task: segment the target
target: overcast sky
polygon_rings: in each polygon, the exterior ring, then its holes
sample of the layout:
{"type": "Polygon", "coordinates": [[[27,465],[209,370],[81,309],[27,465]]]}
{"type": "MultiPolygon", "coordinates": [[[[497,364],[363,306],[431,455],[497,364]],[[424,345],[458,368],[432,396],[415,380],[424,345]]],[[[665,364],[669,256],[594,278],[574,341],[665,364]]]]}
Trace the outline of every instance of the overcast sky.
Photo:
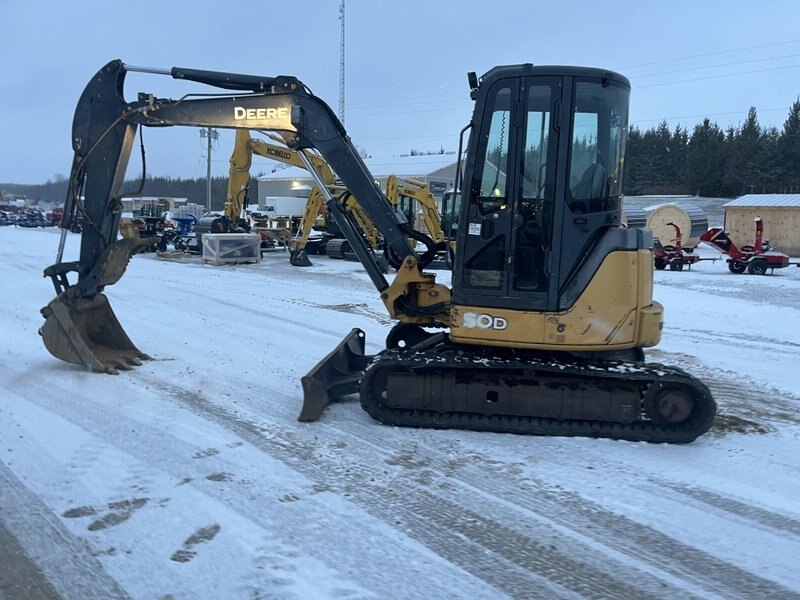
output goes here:
{"type": "MultiPolygon", "coordinates": [[[[664,121],[691,129],[707,116],[724,128],[741,124],[750,106],[756,106],[761,125],[781,127],[800,91],[800,5],[796,0],[767,0],[763,3],[735,0],[631,0],[538,2],[533,0],[386,1],[378,0],[346,0],[345,125],[354,143],[376,157],[405,154],[411,151],[457,150],[458,133],[471,115],[466,72],[481,74],[495,65],[527,62],[595,66],[617,70],[632,80],[631,122],[643,130],[664,121]]],[[[1,183],[39,183],[68,174],[71,163],[70,130],[76,101],[88,81],[107,61],[117,58],[130,65],[167,68],[176,66],[264,75],[294,74],[338,112],[341,29],[339,17],[340,0],[272,1],[114,1],[0,0],[0,51],[3,65],[0,81],[1,183]]],[[[145,131],[148,174],[178,177],[205,177],[206,145],[195,128],[170,128],[145,131]]],[[[175,98],[190,88],[167,77],[131,74],[126,79],[126,96],[132,100],[140,90],[175,98]]],[[[223,131],[212,152],[212,173],[226,176],[233,132],[223,131]]],[[[269,171],[272,165],[265,159],[256,159],[252,173],[269,171]]],[[[133,160],[128,175],[134,178],[140,168],[133,160]]]]}

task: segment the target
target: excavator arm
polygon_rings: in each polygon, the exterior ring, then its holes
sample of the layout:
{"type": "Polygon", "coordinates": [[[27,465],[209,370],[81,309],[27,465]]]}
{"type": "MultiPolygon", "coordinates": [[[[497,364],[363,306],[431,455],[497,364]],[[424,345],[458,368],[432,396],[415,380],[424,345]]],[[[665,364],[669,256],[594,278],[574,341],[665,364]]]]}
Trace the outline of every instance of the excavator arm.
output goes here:
{"type": "MultiPolygon", "coordinates": [[[[298,79],[290,76],[266,77],[178,68],[167,70],[131,67],[116,59],[103,67],[89,82],[79,100],[74,117],[72,141],[74,156],[65,208],[67,214],[80,213],[84,219],[79,261],[63,263],[64,236],[60,243],[56,263],[45,269],[45,275],[51,278],[58,296],[42,311],[45,321],[41,331],[46,348],[56,357],[100,371],[112,372],[135,365],[147,357],[128,340],[101,291],[121,278],[139,240],[117,240],[122,207],[122,184],[138,127],[188,126],[270,131],[278,134],[288,147],[306,158],[306,150],[315,149],[359,201],[366,214],[392,249],[409,266],[407,277],[392,284],[393,291],[343,206],[328,194],[325,182],[308,159],[307,165],[325,194],[327,206],[392,314],[411,314],[432,321],[439,315],[447,319],[447,306],[439,301],[432,311],[429,289],[432,281],[417,268],[417,258],[390,203],[380,191],[337,117],[326,103],[312,94],[298,79]],[[192,81],[235,92],[216,95],[188,95],[173,101],[142,92],[135,101],[126,101],[122,93],[126,73],[133,71],[170,76],[175,79],[192,81]],[[71,273],[78,274],[75,283],[68,280],[71,273]],[[425,290],[417,293],[414,280],[425,290]]],[[[449,290],[442,287],[442,298],[449,299],[449,290]]]]}
{"type": "Polygon", "coordinates": [[[233,152],[230,159],[230,163],[226,201],[223,213],[235,227],[238,223],[248,194],[250,178],[250,170],[252,162],[252,154],[246,149],[250,138],[248,130],[237,130],[233,152]]]}

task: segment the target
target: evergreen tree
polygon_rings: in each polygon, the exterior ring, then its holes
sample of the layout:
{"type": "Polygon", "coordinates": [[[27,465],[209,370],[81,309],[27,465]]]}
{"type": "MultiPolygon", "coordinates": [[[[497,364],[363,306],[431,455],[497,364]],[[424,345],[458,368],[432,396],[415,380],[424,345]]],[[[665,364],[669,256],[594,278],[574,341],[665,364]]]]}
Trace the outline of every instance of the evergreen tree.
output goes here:
{"type": "Polygon", "coordinates": [[[762,193],[774,193],[778,191],[785,179],[784,169],[781,163],[779,142],[780,132],[776,127],[771,127],[763,130],[759,142],[759,150],[754,162],[757,166],[759,171],[759,176],[756,191],[762,193]]]}
{"type": "Polygon", "coordinates": [[[762,131],[758,122],[756,108],[751,106],[745,121],[729,140],[731,144],[729,151],[729,157],[726,172],[726,183],[733,195],[740,195],[753,192],[760,191],[762,177],[761,166],[757,163],[761,152],[761,145],[762,131]]]}
{"type": "Polygon", "coordinates": [[[669,187],[672,182],[671,165],[671,158],[670,154],[672,143],[672,134],[666,121],[662,121],[650,137],[650,143],[652,150],[653,178],[652,182],[657,191],[663,193],[667,193],[669,187]]]}
{"type": "Polygon", "coordinates": [[[687,131],[678,124],[671,136],[668,148],[668,155],[667,174],[668,184],[672,189],[672,193],[684,193],[688,191],[686,183],[687,163],[688,135],[687,131]]]}
{"type": "Polygon", "coordinates": [[[643,141],[643,137],[641,131],[635,126],[630,126],[626,149],[624,170],[623,193],[627,195],[638,195],[643,194],[644,185],[642,171],[643,170],[642,163],[645,155],[643,141]]]}
{"type": "Polygon", "coordinates": [[[725,171],[725,135],[716,123],[712,123],[709,118],[705,118],[702,124],[696,126],[687,145],[686,156],[686,183],[690,192],[703,196],[715,197],[723,195],[723,175],[725,171]]]}
{"type": "Polygon", "coordinates": [[[788,193],[800,193],[800,97],[793,104],[778,140],[780,161],[782,168],[781,191],[788,193]]]}

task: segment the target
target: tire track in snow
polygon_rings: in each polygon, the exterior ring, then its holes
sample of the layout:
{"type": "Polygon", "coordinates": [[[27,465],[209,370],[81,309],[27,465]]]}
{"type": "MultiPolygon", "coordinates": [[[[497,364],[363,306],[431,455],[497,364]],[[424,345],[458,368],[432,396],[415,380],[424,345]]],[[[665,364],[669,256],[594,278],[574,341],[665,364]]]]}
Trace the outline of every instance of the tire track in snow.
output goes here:
{"type": "MultiPolygon", "coordinates": [[[[0,551],[0,580],[6,579],[28,591],[31,596],[17,596],[17,589],[11,598],[79,598],[104,600],[109,598],[122,599],[130,597],[107,573],[99,560],[90,554],[84,544],[65,527],[58,517],[0,461],[0,538],[4,543],[3,529],[17,540],[9,540],[0,551]],[[44,576],[43,582],[37,578],[38,571],[44,576]],[[26,556],[16,556],[19,551],[24,552],[26,556]],[[12,554],[9,560],[4,553],[12,554]]],[[[4,584],[0,584],[0,592],[4,592],[4,584]]]]}
{"type": "MultiPolygon", "coordinates": [[[[643,562],[642,571],[661,572],[674,582],[686,582],[689,587],[706,593],[713,591],[726,598],[743,597],[768,589],[779,595],[786,593],[786,588],[681,542],[653,528],[604,509],[577,494],[549,489],[541,480],[523,479],[507,472],[502,479],[495,476],[498,465],[489,460],[481,460],[486,468],[476,468],[461,464],[457,481],[469,489],[458,488],[448,493],[436,490],[436,494],[447,497],[451,501],[464,504],[463,498],[480,498],[473,508],[479,513],[487,497],[497,501],[491,512],[501,524],[520,522],[519,510],[548,519],[551,523],[596,546],[605,547],[613,560],[624,556],[633,563],[643,562]],[[514,506],[501,518],[504,511],[503,505],[510,502],[514,506]]],[[[425,445],[424,457],[397,454],[386,460],[411,465],[410,476],[417,473],[417,482],[444,489],[454,487],[452,478],[445,484],[442,476],[425,467],[447,464],[450,453],[435,455],[431,445],[425,445]],[[422,472],[428,473],[428,481],[420,476],[422,472]]],[[[367,441],[376,448],[385,448],[385,427],[375,423],[374,429],[362,428],[356,436],[350,427],[338,432],[356,438],[350,446],[367,441]]],[[[753,511],[757,517],[748,519],[757,524],[769,519],[776,523],[782,522],[784,516],[774,513],[753,511]]],[[[269,395],[279,395],[279,391],[270,388],[269,395]]]]}
{"type": "MultiPolygon", "coordinates": [[[[512,469],[503,471],[504,477],[497,477],[497,469],[505,466],[485,457],[470,456],[470,464],[458,465],[456,481],[464,486],[440,485],[436,493],[447,496],[453,501],[464,503],[466,498],[472,498],[478,506],[493,496],[492,514],[498,521],[510,524],[524,522],[520,510],[527,518],[536,517],[549,520],[551,529],[561,530],[566,535],[584,539],[586,544],[605,556],[604,562],[612,571],[635,567],[641,572],[657,576],[677,587],[685,586],[686,592],[706,599],[711,592],[722,598],[752,598],[764,594],[773,594],[777,597],[791,597],[789,589],[680,541],[658,530],[629,518],[618,512],[611,512],[579,494],[563,490],[555,491],[540,479],[516,476],[512,469]]],[[[438,456],[427,443],[419,455],[403,456],[402,460],[415,464],[445,464],[450,453],[438,456]]],[[[660,597],[662,592],[642,589],[639,594],[648,597],[660,597]]],[[[674,589],[664,588],[665,597],[676,593],[674,589]]],[[[773,518],[778,522],[782,516],[774,514],[773,518]]]]}
{"type": "MultiPolygon", "coordinates": [[[[537,542],[539,536],[550,538],[547,524],[540,525],[540,530],[522,534],[485,515],[486,510],[472,511],[429,490],[419,491],[406,480],[390,480],[386,485],[375,481],[374,473],[362,462],[356,462],[343,452],[338,460],[321,462],[321,456],[314,447],[279,425],[266,428],[251,421],[233,417],[227,410],[204,399],[200,395],[172,388],[164,390],[186,403],[194,411],[230,430],[260,449],[333,490],[338,490],[371,514],[389,524],[402,525],[402,529],[444,558],[504,593],[516,598],[528,597],[537,584],[547,586],[552,597],[568,597],[575,594],[590,598],[593,590],[602,589],[604,598],[628,598],[638,595],[642,587],[607,573],[605,566],[561,550],[556,545],[537,542]]],[[[652,591],[664,585],[660,582],[648,582],[649,576],[641,573],[642,583],[652,585],[652,591]]]]}
{"type": "MultiPolygon", "coordinates": [[[[314,445],[285,429],[286,424],[274,420],[266,427],[251,420],[244,420],[200,396],[156,380],[154,385],[165,391],[168,399],[176,399],[191,409],[307,475],[329,490],[352,496],[372,514],[390,523],[399,513],[402,525],[412,536],[466,570],[486,571],[486,560],[478,567],[469,563],[475,555],[485,557],[488,549],[492,557],[489,573],[476,573],[498,589],[516,597],[523,597],[537,571],[544,570],[542,585],[551,578],[555,583],[551,590],[555,596],[565,595],[567,589],[584,594],[588,585],[601,585],[610,596],[620,586],[607,574],[597,577],[584,557],[591,554],[590,549],[575,543],[554,554],[539,539],[552,539],[549,523],[526,536],[505,525],[519,519],[517,505],[537,512],[568,529],[575,529],[577,511],[586,501],[575,495],[568,503],[563,495],[543,496],[547,501],[530,504],[530,498],[543,497],[542,490],[522,492],[514,485],[491,478],[491,470],[484,470],[478,485],[461,476],[459,480],[515,506],[511,511],[492,504],[493,519],[483,516],[487,504],[475,512],[460,505],[464,490],[454,492],[454,500],[424,493],[404,491],[409,482],[404,478],[395,478],[382,484],[366,483],[374,474],[349,458],[343,462],[326,460],[314,445]],[[570,566],[572,573],[551,570],[553,564],[570,566]],[[523,549],[518,557],[511,548],[517,546],[523,549]],[[516,542],[509,547],[500,543],[507,539],[516,542]],[[560,508],[554,516],[545,510],[552,510],[560,508]],[[514,566],[521,572],[515,577],[514,566]]],[[[91,417],[75,417],[75,413],[88,411],[87,404],[75,404],[58,411],[67,418],[88,420],[87,430],[108,429],[108,423],[121,420],[118,413],[107,408],[91,406],[91,417]]],[[[711,564],[727,581],[724,597],[737,597],[737,590],[781,590],[748,574],[744,574],[752,583],[750,587],[739,585],[743,573],[717,561],[711,564]]],[[[633,540],[631,549],[624,543],[623,552],[634,556],[653,542],[650,532],[631,521],[627,527],[619,528],[617,538],[633,540]]],[[[172,443],[159,447],[155,438],[164,433],[155,431],[139,433],[148,436],[146,450],[135,450],[142,461],[152,454],[168,455],[177,451],[172,443]]],[[[664,556],[677,556],[685,549],[671,540],[671,545],[656,545],[651,566],[660,568],[664,556]]],[[[109,442],[127,450],[130,444],[123,443],[122,432],[137,423],[123,421],[103,435],[109,442]]],[[[617,516],[591,506],[587,531],[617,516]]],[[[710,565],[701,552],[689,552],[689,573],[710,565]]],[[[621,598],[647,589],[647,582],[640,581],[641,572],[637,572],[637,586],[620,592],[621,598]]],[[[375,445],[381,447],[382,426],[374,425],[375,445]]],[[[682,589],[679,585],[666,587],[665,597],[682,589]]],[[[166,456],[161,468],[174,471],[175,467],[166,456]]],[[[674,565],[679,577],[687,577],[681,563],[674,565]]],[[[433,483],[443,483],[435,472],[430,478],[433,483]]],[[[273,401],[287,396],[272,391],[273,401]]],[[[702,589],[714,589],[703,578],[702,589]]],[[[406,460],[403,456],[393,456],[396,462],[406,460]]],[[[608,545],[604,535],[598,544],[608,545]]],[[[659,596],[650,588],[647,595],[659,596]]]]}
{"type": "Polygon", "coordinates": [[[791,273],[797,268],[790,267],[777,271],[772,275],[759,277],[743,276],[736,274],[722,274],[723,280],[717,279],[712,286],[708,282],[701,280],[670,280],[666,278],[660,278],[656,281],[655,298],[658,299],[658,286],[666,286],[703,294],[718,296],[728,300],[733,299],[783,308],[792,308],[800,310],[800,296],[797,292],[798,288],[791,273]],[[778,285],[776,280],[782,280],[778,285]],[[786,279],[793,278],[792,282],[786,279]],[[757,283],[752,280],[756,279],[757,283]]]}
{"type": "MultiPolygon", "coordinates": [[[[525,567],[534,573],[549,569],[551,580],[573,591],[582,590],[580,581],[562,582],[553,564],[569,565],[582,570],[587,580],[613,594],[616,586],[608,581],[607,560],[600,560],[603,577],[592,574],[595,567],[588,560],[590,546],[607,548],[607,558],[617,559],[620,571],[629,570],[631,564],[640,563],[636,591],[652,597],[674,594],[677,588],[705,596],[711,591],[727,598],[745,597],[760,591],[786,593],[786,588],[748,572],[642,524],[605,510],[574,493],[547,491],[539,481],[527,486],[518,480],[498,480],[489,469],[465,469],[468,473],[460,473],[457,482],[468,488],[456,488],[448,495],[435,487],[454,488],[454,482],[428,470],[427,493],[422,497],[429,499],[447,515],[457,515],[447,527],[502,557],[505,550],[494,543],[492,531],[501,531],[501,539],[514,540],[513,547],[528,548],[522,540],[553,539],[553,547],[569,542],[569,537],[552,538],[553,524],[570,534],[576,547],[586,542],[582,566],[572,563],[581,551],[574,547],[565,552],[567,560],[559,553],[542,561],[541,556],[548,545],[535,542],[537,561],[525,563],[525,552],[522,559],[525,567]],[[522,532],[506,525],[520,522],[520,510],[529,512],[525,517],[538,516],[550,521],[539,531],[522,532]],[[494,518],[476,517],[486,512],[486,498],[493,499],[491,512],[494,518]],[[462,505],[465,497],[479,498],[474,510],[462,505]],[[648,581],[650,572],[661,572],[664,578],[656,583],[648,581]],[[464,523],[478,525],[466,532],[464,523]],[[665,557],[670,557],[668,566],[663,564],[665,557]]],[[[319,462],[319,454],[296,448],[287,458],[300,454],[307,462],[319,462]]],[[[225,409],[208,404],[203,410],[226,422],[225,409]]],[[[383,426],[375,424],[375,448],[385,447],[385,438],[382,434],[383,426]]],[[[284,445],[293,444],[278,431],[272,430],[272,434],[284,445]]],[[[421,538],[437,549],[441,538],[426,539],[422,531],[421,538]]],[[[409,487],[408,478],[399,478],[394,488],[409,487]]],[[[436,512],[423,512],[425,520],[436,522],[436,512]]],[[[407,493],[402,506],[417,501],[407,493]]],[[[359,437],[346,430],[360,442],[364,443],[363,430],[359,437]]],[[[232,426],[239,428],[243,423],[238,419],[232,426]]],[[[270,395],[281,394],[273,389],[270,395]]],[[[355,469],[351,462],[347,469],[355,469]]],[[[457,557],[447,557],[456,562],[457,557]]]]}
{"type": "Polygon", "coordinates": [[[693,487],[675,482],[659,481],[659,485],[676,491],[683,495],[691,498],[715,509],[729,513],[744,520],[754,522],[780,535],[796,537],[800,543],[800,520],[756,506],[742,502],[733,498],[723,496],[711,490],[693,487]]]}
{"type": "MultiPolygon", "coordinates": [[[[225,463],[221,452],[204,457],[211,464],[203,464],[193,457],[205,449],[190,445],[170,436],[169,432],[150,428],[86,397],[73,397],[64,392],[59,400],[46,399],[61,391],[58,387],[33,381],[26,385],[25,398],[96,436],[104,444],[110,444],[138,459],[151,470],[157,468],[252,522],[253,526],[263,528],[266,534],[274,536],[276,524],[269,505],[278,502],[291,502],[291,498],[275,500],[275,489],[258,482],[260,473],[252,472],[249,483],[238,488],[207,479],[209,469],[219,472],[242,471],[242,464],[225,463]]],[[[453,592],[456,596],[492,599],[498,595],[478,579],[463,580],[463,571],[451,568],[450,574],[443,572],[437,584],[419,579],[408,543],[402,543],[403,533],[382,545],[382,559],[392,564],[391,573],[364,571],[363,561],[372,547],[370,540],[386,534],[383,530],[367,523],[356,533],[329,538],[319,538],[320,529],[328,528],[338,532],[351,532],[353,512],[338,513],[326,506],[326,498],[317,494],[332,493],[338,486],[323,483],[332,474],[326,466],[321,466],[323,484],[318,482],[302,493],[304,503],[294,508],[295,515],[281,512],[280,535],[285,538],[277,547],[286,547],[289,540],[302,540],[327,563],[331,572],[357,574],[359,586],[368,586],[378,595],[386,589],[386,576],[390,576],[412,596],[446,598],[453,592]]],[[[248,423],[244,426],[225,428],[234,433],[244,430],[263,450],[272,448],[272,444],[264,437],[263,426],[248,423]]],[[[254,594],[260,588],[272,589],[281,583],[268,578],[254,566],[249,577],[258,583],[251,588],[254,594]]],[[[347,490],[357,490],[365,474],[360,479],[346,483],[347,490]]],[[[346,578],[337,584],[340,592],[349,588],[346,578]]],[[[300,444],[300,450],[313,451],[308,444],[300,444]]],[[[177,540],[176,551],[183,548],[184,540],[177,540]]],[[[531,580],[526,577],[520,581],[519,589],[531,580]]],[[[338,502],[352,500],[346,492],[338,502]]],[[[225,412],[227,418],[237,422],[234,415],[225,412]]],[[[113,530],[93,532],[113,535],[113,530]]],[[[334,468],[333,472],[344,473],[344,469],[334,468]]],[[[141,469],[141,475],[146,476],[148,469],[141,469]]],[[[508,568],[504,562],[498,568],[508,568]]],[[[269,560],[283,560],[274,556],[269,560]]]]}

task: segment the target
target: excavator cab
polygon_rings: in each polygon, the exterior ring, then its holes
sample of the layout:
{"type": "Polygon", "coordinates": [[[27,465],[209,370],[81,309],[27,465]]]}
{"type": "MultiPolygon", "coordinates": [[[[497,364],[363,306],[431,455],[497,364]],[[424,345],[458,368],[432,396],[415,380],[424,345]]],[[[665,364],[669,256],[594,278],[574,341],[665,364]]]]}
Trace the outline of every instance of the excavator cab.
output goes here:
{"type": "Polygon", "coordinates": [[[559,67],[551,72],[531,69],[529,77],[519,69],[501,68],[488,72],[481,80],[481,93],[477,97],[474,124],[462,189],[464,208],[460,216],[457,239],[459,251],[454,272],[454,302],[490,307],[554,311],[569,307],[561,291],[605,233],[619,226],[621,216],[622,164],[627,127],[629,86],[626,79],[598,70],[559,67]]]}
{"type": "Polygon", "coordinates": [[[461,186],[462,208],[456,233],[457,252],[453,273],[453,303],[458,313],[487,314],[505,327],[476,328],[462,318],[452,320],[450,338],[463,343],[572,351],[615,352],[617,356],[640,357],[642,348],[655,345],[660,339],[661,307],[651,299],[652,277],[642,261],[649,263],[652,238],[646,230],[621,228],[622,175],[628,122],[629,83],[623,76],[599,69],[576,67],[537,67],[525,65],[495,68],[482,77],[472,90],[476,103],[461,186]],[[592,314],[616,325],[601,332],[588,316],[592,314]],[[626,290],[625,295],[605,293],[609,289],[626,290]]]}

